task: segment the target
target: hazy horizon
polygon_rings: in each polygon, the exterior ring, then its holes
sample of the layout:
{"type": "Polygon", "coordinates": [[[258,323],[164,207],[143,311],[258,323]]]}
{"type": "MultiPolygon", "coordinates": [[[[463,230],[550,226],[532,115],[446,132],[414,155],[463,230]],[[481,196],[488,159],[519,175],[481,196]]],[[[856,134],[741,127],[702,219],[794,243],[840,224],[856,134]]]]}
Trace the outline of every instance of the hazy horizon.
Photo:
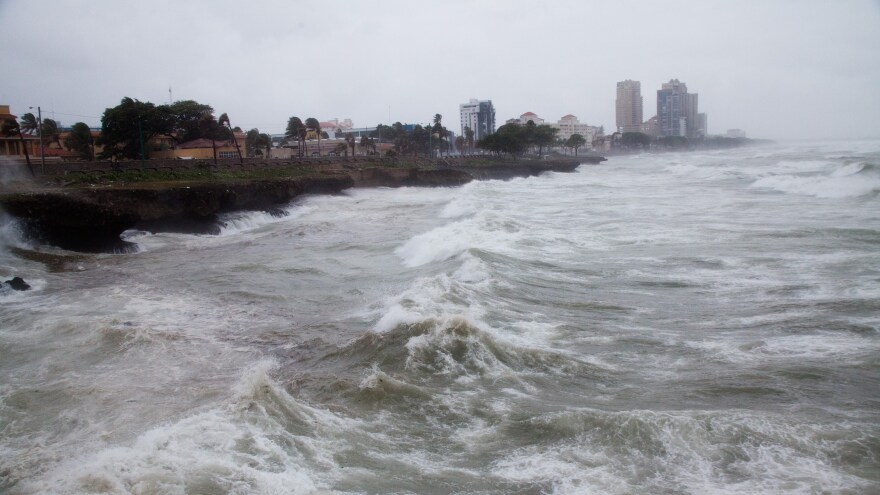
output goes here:
{"type": "Polygon", "coordinates": [[[656,90],[669,79],[678,79],[699,95],[700,112],[708,113],[709,134],[722,134],[731,127],[745,130],[749,137],[776,139],[855,139],[880,137],[875,120],[880,107],[880,57],[875,52],[880,43],[880,2],[854,1],[838,3],[808,2],[619,2],[612,5],[565,2],[536,2],[413,4],[397,1],[373,5],[309,5],[304,3],[158,2],[136,5],[102,1],[63,1],[51,5],[9,1],[0,3],[0,50],[9,67],[0,98],[18,116],[39,105],[45,115],[68,125],[80,121],[99,126],[101,113],[126,96],[159,104],[169,102],[169,86],[175,101],[193,99],[229,114],[233,125],[274,133],[282,132],[289,116],[351,119],[358,128],[394,122],[424,123],[440,112],[448,129],[459,133],[458,105],[472,98],[493,100],[498,125],[529,110],[550,123],[571,112],[582,122],[615,130],[614,100],[617,81],[628,79],[641,81],[645,121],[656,113],[656,90]]]}

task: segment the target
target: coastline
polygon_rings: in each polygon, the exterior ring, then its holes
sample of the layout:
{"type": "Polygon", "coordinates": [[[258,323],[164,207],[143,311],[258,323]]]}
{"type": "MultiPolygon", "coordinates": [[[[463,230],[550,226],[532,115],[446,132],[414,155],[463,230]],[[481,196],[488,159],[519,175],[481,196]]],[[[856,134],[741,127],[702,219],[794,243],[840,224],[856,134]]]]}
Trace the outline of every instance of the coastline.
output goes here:
{"type": "Polygon", "coordinates": [[[0,189],[0,208],[23,222],[28,236],[40,242],[77,252],[131,252],[135,247],[120,238],[120,234],[126,230],[136,228],[153,232],[175,232],[213,234],[219,233],[218,214],[235,211],[267,211],[273,214],[283,214],[276,208],[304,194],[337,194],[352,187],[456,187],[471,181],[535,176],[547,171],[572,172],[582,164],[603,162],[605,157],[590,156],[568,158],[500,160],[481,157],[416,162],[397,161],[385,166],[369,162],[359,168],[341,160],[335,163],[318,163],[312,166],[280,167],[275,178],[256,172],[230,176],[175,179],[156,173],[156,179],[137,182],[109,181],[93,184],[86,180],[65,181],[65,176],[54,176],[55,182],[42,186],[26,182],[0,189]]]}

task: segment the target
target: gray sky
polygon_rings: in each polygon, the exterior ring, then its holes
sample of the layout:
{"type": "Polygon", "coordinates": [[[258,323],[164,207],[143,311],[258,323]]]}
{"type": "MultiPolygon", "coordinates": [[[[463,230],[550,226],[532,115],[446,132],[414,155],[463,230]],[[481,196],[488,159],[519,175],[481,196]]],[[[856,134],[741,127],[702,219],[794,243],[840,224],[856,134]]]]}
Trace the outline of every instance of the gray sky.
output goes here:
{"type": "Polygon", "coordinates": [[[389,121],[423,123],[439,112],[450,130],[459,133],[458,104],[473,98],[494,100],[498,123],[530,110],[551,122],[570,112],[584,122],[614,130],[615,82],[626,79],[641,80],[645,120],[656,113],[656,92],[661,83],[677,77],[700,96],[700,111],[707,112],[710,134],[742,127],[750,137],[785,138],[880,137],[880,2],[875,0],[575,1],[332,1],[133,1],[111,0],[54,1],[0,0],[0,64],[4,69],[0,98],[18,116],[37,106],[66,125],[79,121],[98,126],[103,109],[114,106],[124,97],[167,104],[171,86],[174,100],[195,99],[229,115],[234,126],[282,133],[288,117],[351,118],[356,126],[372,126],[389,121]]]}

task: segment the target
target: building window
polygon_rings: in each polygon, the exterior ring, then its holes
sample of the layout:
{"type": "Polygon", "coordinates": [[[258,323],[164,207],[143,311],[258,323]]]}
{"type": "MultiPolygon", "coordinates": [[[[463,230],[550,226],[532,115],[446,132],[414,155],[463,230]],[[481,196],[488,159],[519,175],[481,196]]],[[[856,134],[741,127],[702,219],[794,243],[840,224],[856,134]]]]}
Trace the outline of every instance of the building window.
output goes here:
{"type": "Polygon", "coordinates": [[[233,158],[238,158],[238,153],[234,151],[222,151],[218,152],[218,157],[222,159],[233,158]]]}

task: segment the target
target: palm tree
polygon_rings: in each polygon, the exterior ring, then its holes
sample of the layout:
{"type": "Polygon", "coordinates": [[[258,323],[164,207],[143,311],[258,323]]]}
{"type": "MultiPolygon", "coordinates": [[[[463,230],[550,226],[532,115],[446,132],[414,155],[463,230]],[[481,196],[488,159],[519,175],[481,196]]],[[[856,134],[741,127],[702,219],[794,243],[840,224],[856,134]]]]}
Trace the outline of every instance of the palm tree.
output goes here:
{"type": "Polygon", "coordinates": [[[42,141],[41,146],[45,146],[49,143],[57,143],[60,149],[60,134],[59,134],[57,122],[48,118],[43,120],[42,131],[42,141]]]}
{"type": "Polygon", "coordinates": [[[37,118],[31,113],[25,113],[21,118],[21,123],[19,128],[20,132],[32,135],[39,130],[39,124],[37,118]]]}
{"type": "Polygon", "coordinates": [[[229,130],[230,135],[231,134],[239,156],[240,162],[243,166],[243,159],[240,148],[238,144],[235,132],[231,127],[230,121],[228,115],[225,113],[223,113],[218,120],[218,124],[222,127],[224,127],[229,130]]]}
{"type": "Polygon", "coordinates": [[[321,134],[320,123],[315,117],[311,117],[306,119],[305,124],[306,128],[310,130],[314,131],[317,136],[318,142],[318,152],[319,158],[321,155],[321,134]]]}
{"type": "Polygon", "coordinates": [[[296,139],[298,144],[300,157],[303,157],[305,138],[306,130],[305,126],[300,118],[294,116],[289,119],[285,134],[285,137],[289,139],[296,139]]]}
{"type": "Polygon", "coordinates": [[[352,133],[346,133],[344,138],[346,142],[351,149],[351,153],[354,158],[355,155],[355,150],[356,142],[355,138],[352,133]]]}
{"type": "Polygon", "coordinates": [[[27,147],[22,135],[21,128],[18,122],[13,119],[8,119],[0,123],[0,135],[7,136],[18,135],[20,144],[25,155],[27,166],[32,176],[35,176],[31,163],[27,147]]]}
{"type": "Polygon", "coordinates": [[[458,150],[459,154],[462,154],[463,151],[465,146],[465,138],[462,136],[457,136],[455,139],[455,146],[458,150]]]}
{"type": "Polygon", "coordinates": [[[70,131],[64,140],[64,144],[67,149],[71,151],[76,151],[79,155],[80,159],[87,160],[94,160],[93,138],[90,129],[86,123],[78,122],[72,126],[70,131]]]}

